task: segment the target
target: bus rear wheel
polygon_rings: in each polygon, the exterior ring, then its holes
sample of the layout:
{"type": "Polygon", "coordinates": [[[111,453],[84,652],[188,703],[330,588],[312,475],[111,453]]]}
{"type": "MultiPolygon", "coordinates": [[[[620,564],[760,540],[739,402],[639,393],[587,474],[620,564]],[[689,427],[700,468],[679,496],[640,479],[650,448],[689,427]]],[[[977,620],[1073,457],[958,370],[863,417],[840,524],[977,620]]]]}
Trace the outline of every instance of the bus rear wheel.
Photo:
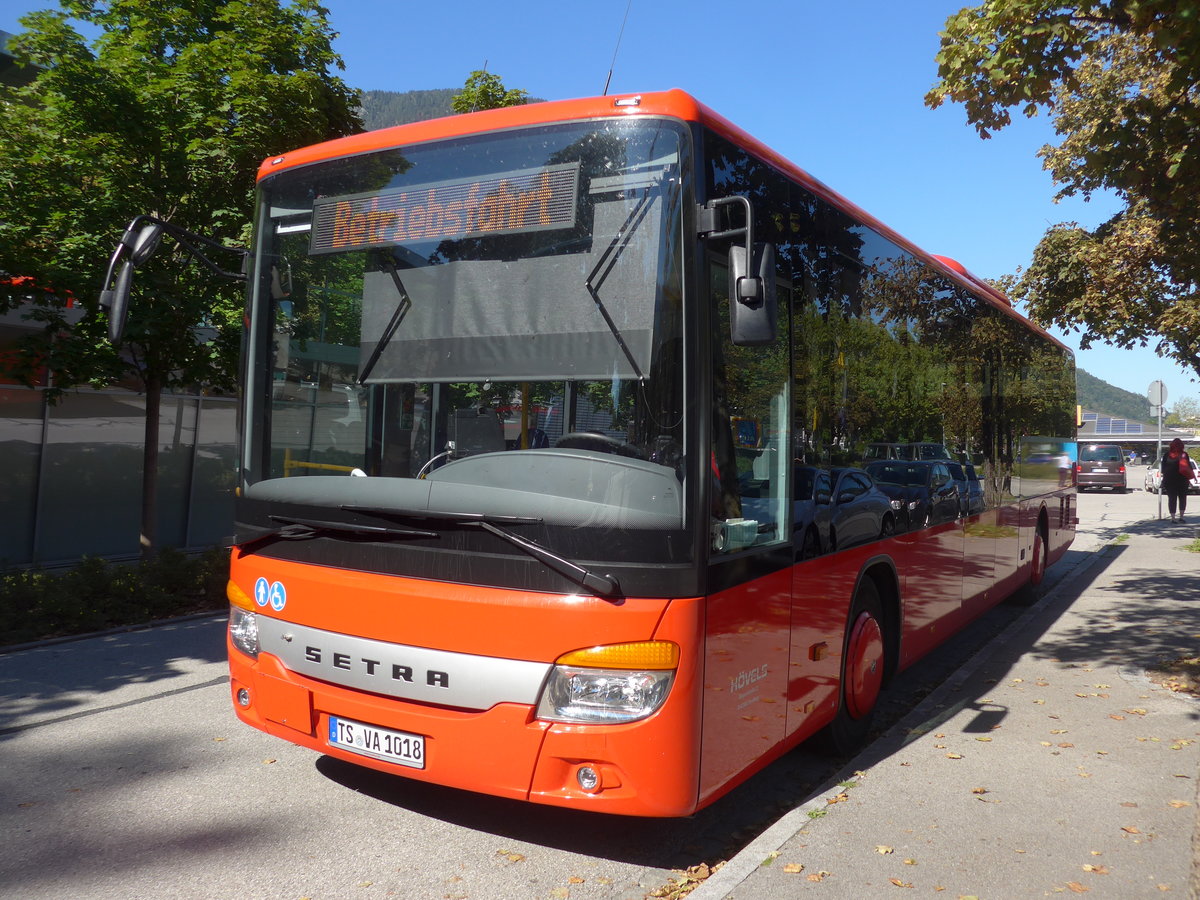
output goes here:
{"type": "Polygon", "coordinates": [[[1033,544],[1031,549],[1030,576],[1027,583],[1010,596],[1008,602],[1016,606],[1031,606],[1040,600],[1044,592],[1044,581],[1047,563],[1048,542],[1044,523],[1039,523],[1035,533],[1033,544]]]}
{"type": "Polygon", "coordinates": [[[839,755],[847,755],[861,747],[870,730],[876,705],[883,686],[886,669],[886,634],[879,591],[874,581],[868,576],[860,584],[856,592],[849,619],[839,688],[840,700],[837,714],[826,730],[825,742],[830,750],[839,755]]]}

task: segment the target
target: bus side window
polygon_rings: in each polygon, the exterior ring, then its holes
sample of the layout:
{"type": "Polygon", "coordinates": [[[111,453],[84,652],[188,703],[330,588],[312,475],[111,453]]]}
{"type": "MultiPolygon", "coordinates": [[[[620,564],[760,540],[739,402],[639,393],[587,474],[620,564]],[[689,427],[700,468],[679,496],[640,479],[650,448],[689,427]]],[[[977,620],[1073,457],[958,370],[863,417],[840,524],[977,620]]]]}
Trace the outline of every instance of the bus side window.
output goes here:
{"type": "Polygon", "coordinates": [[[780,315],[778,339],[770,346],[735,346],[730,339],[727,268],[715,259],[710,266],[710,287],[719,326],[713,330],[714,377],[712,454],[713,458],[713,550],[726,553],[782,541],[788,533],[788,511],[791,504],[788,477],[791,469],[789,403],[790,379],[786,315],[780,315]]]}

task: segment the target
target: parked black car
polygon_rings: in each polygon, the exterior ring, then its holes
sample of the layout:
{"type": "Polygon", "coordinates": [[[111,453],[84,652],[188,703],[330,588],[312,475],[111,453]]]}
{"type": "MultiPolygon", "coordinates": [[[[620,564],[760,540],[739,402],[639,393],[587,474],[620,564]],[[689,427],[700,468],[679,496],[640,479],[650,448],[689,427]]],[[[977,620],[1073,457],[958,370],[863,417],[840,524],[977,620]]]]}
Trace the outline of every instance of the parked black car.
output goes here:
{"type": "Polygon", "coordinates": [[[864,469],[848,467],[829,470],[833,480],[833,491],[831,500],[830,549],[836,551],[888,537],[896,532],[898,520],[890,498],[864,469]]]}
{"type": "Polygon", "coordinates": [[[966,484],[965,473],[960,481],[955,479],[950,468],[954,463],[943,460],[922,460],[906,461],[892,460],[869,463],[865,469],[874,479],[879,489],[889,496],[898,512],[903,530],[912,530],[955,520],[962,514],[966,484]]]}
{"type": "Polygon", "coordinates": [[[973,515],[983,512],[986,508],[985,491],[981,481],[973,465],[964,464],[963,468],[966,475],[968,492],[968,514],[973,515]]]}

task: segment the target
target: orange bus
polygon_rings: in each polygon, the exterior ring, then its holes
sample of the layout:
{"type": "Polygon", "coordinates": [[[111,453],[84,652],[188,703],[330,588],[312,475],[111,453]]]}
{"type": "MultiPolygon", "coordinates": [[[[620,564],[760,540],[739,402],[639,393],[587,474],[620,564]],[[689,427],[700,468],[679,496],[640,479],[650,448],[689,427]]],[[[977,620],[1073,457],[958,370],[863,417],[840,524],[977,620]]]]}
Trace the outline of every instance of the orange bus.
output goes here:
{"type": "Polygon", "coordinates": [[[843,751],[866,738],[879,692],[889,679],[1006,595],[1033,589],[1073,539],[1075,491],[1061,484],[1056,460],[1073,436],[1074,372],[1071,352],[1015,312],[1001,294],[952,261],[925,253],[685,93],[672,92],[526,105],[406,125],[311,146],[264,161],[259,177],[246,318],[237,535],[232,557],[228,643],[233,708],[244,723],[317,752],[400,776],[530,802],[641,816],[684,816],[711,802],[799,743],[819,733],[843,751]],[[944,466],[928,477],[939,514],[923,514],[922,485],[869,466],[868,447],[936,444],[944,466]]]}

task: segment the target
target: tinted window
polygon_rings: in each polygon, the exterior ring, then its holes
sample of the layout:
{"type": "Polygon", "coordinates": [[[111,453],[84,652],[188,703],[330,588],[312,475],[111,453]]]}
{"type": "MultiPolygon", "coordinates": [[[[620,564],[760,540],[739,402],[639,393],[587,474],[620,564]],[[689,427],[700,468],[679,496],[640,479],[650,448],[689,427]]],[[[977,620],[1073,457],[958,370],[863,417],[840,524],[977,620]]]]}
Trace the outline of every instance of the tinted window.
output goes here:
{"type": "Polygon", "coordinates": [[[1115,445],[1089,445],[1081,449],[1080,459],[1085,461],[1124,462],[1124,456],[1120,448],[1115,445]]]}

